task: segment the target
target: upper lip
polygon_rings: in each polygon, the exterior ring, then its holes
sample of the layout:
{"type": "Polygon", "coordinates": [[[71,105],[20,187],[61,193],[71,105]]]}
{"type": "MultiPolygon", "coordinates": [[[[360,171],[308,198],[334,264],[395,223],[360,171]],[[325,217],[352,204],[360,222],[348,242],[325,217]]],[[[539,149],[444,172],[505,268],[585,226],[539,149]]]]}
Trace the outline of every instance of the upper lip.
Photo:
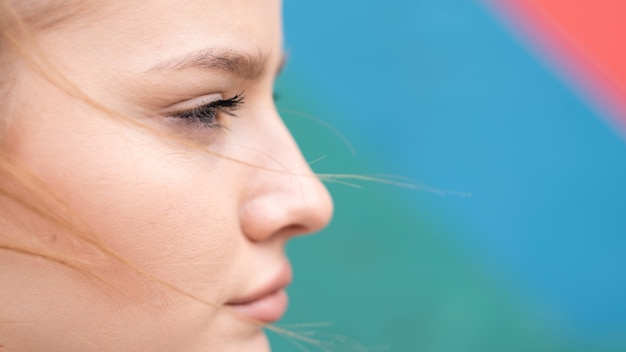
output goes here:
{"type": "Polygon", "coordinates": [[[249,292],[235,298],[225,303],[227,305],[244,305],[258,300],[282,289],[289,285],[292,279],[292,270],[290,265],[286,263],[280,271],[269,280],[249,292]]]}

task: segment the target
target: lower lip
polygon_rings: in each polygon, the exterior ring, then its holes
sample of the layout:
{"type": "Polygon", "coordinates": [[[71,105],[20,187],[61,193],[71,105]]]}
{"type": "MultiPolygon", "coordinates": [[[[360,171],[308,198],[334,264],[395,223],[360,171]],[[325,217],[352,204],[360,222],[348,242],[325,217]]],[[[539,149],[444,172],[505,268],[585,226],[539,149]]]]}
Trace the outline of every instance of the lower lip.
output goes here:
{"type": "Polygon", "coordinates": [[[279,320],[285,314],[288,304],[288,296],[284,289],[282,289],[270,294],[269,294],[249,303],[226,305],[230,308],[237,312],[255,320],[265,323],[271,323],[279,320]]]}

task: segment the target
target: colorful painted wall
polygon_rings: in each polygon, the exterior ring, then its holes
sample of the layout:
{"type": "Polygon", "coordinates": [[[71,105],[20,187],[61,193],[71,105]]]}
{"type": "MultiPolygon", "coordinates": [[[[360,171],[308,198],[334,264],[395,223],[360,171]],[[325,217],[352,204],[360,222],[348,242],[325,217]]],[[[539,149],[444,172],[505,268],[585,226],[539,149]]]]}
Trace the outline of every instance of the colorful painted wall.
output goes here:
{"type": "Polygon", "coordinates": [[[289,63],[276,87],[280,110],[317,172],[379,176],[415,185],[417,189],[361,181],[329,182],[336,204],[336,215],[330,227],[320,234],[296,240],[288,249],[296,271],[289,314],[279,325],[312,340],[309,344],[282,334],[271,334],[275,351],[426,351],[438,352],[541,351],[626,351],[626,19],[626,2],[619,0],[398,0],[385,2],[370,0],[314,1],[285,0],[285,31],[289,63]]]}

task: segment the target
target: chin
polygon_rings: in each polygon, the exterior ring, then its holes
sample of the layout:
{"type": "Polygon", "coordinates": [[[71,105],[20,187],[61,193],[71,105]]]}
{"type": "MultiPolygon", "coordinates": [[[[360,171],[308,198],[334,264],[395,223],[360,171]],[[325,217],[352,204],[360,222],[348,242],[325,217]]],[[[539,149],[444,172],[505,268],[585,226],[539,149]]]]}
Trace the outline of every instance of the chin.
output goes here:
{"type": "Polygon", "coordinates": [[[190,349],[190,351],[197,352],[267,352],[271,351],[269,340],[264,331],[257,326],[252,327],[247,323],[238,322],[227,326],[222,326],[217,335],[212,334],[213,338],[207,339],[198,339],[195,347],[190,349]]]}
{"type": "Polygon", "coordinates": [[[267,352],[271,350],[268,338],[264,332],[262,332],[249,343],[251,344],[245,348],[247,349],[241,349],[238,351],[255,352],[267,352]]]}
{"type": "Polygon", "coordinates": [[[223,348],[218,348],[217,351],[232,352],[267,352],[271,351],[269,341],[265,333],[261,331],[257,334],[249,339],[239,342],[228,341],[226,346],[223,348]]]}

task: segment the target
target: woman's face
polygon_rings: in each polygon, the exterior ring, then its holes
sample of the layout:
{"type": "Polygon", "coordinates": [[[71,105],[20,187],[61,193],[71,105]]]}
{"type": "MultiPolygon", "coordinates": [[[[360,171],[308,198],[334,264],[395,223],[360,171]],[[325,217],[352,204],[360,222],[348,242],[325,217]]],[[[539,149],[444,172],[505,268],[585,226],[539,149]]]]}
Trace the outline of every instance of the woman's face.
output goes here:
{"type": "Polygon", "coordinates": [[[70,211],[61,210],[85,223],[107,247],[158,280],[149,279],[69,235],[67,231],[9,201],[1,202],[0,239],[58,254],[89,268],[90,275],[51,261],[0,250],[0,344],[9,351],[183,351],[261,351],[269,349],[260,325],[251,323],[248,318],[270,323],[281,317],[287,303],[283,290],[291,278],[291,269],[284,252],[285,242],[293,236],[318,230],[328,223],[333,205],[323,185],[314,177],[276,111],[272,98],[273,82],[283,62],[279,0],[231,0],[127,1],[85,2],[42,9],[36,38],[48,61],[93,100],[159,132],[154,133],[120,120],[75,97],[44,78],[24,58],[11,61],[10,99],[3,109],[0,148],[41,178],[70,211]],[[203,300],[214,303],[214,307],[196,301],[158,283],[161,279],[203,300]],[[190,145],[202,146],[214,154],[204,152],[190,145]]]}

